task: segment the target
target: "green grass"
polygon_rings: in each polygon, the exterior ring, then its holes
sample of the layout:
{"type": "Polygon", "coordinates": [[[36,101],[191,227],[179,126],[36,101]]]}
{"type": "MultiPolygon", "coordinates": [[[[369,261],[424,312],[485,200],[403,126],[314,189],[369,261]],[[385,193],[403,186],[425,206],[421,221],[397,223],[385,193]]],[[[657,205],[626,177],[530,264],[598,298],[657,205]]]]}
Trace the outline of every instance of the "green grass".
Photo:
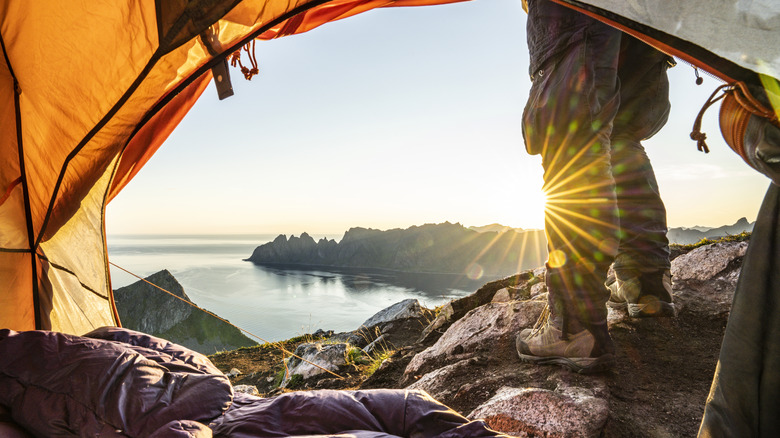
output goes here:
{"type": "Polygon", "coordinates": [[[363,373],[366,377],[373,375],[379,368],[385,360],[391,357],[395,352],[394,350],[382,350],[381,352],[375,353],[370,356],[371,360],[367,367],[363,373]]]}
{"type": "Polygon", "coordinates": [[[369,363],[370,359],[362,349],[360,348],[348,345],[345,355],[345,360],[348,365],[365,365],[369,363]]]}
{"type": "Polygon", "coordinates": [[[670,247],[678,248],[686,252],[694,249],[699,247],[715,243],[726,242],[736,242],[749,241],[751,234],[750,232],[742,232],[742,233],[731,235],[716,239],[711,239],[705,238],[696,243],[692,244],[683,245],[677,244],[671,244],[670,247]]]}
{"type": "Polygon", "coordinates": [[[285,388],[290,389],[295,389],[298,387],[300,387],[304,380],[302,375],[298,374],[293,374],[286,385],[285,388]]]}
{"type": "MultiPolygon", "coordinates": [[[[200,344],[205,344],[214,343],[232,346],[235,348],[252,346],[258,344],[243,334],[240,330],[217,319],[210,315],[195,309],[187,318],[172,327],[166,331],[155,335],[165,339],[178,340],[194,339],[200,344]]],[[[184,345],[192,349],[194,345],[184,345]]],[[[188,342],[182,342],[184,344],[188,342]]]]}

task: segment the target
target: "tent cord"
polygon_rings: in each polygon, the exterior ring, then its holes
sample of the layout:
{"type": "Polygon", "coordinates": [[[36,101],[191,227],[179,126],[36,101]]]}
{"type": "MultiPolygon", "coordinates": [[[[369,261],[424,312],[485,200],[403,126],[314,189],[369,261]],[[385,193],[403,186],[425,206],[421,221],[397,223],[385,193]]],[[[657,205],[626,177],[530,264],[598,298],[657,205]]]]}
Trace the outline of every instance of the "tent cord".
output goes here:
{"type": "MultiPolygon", "coordinates": [[[[283,352],[290,355],[331,374],[343,380],[343,377],[323,367],[301,357],[291,352],[283,347],[277,342],[271,342],[266,340],[259,336],[254,334],[207,310],[183,298],[178,296],[171,292],[161,287],[110,261],[108,263],[117,268],[153,286],[177,299],[178,299],[214,317],[231,326],[253,337],[277,348],[283,352]]],[[[285,374],[290,375],[285,362],[285,374]]]]}
{"type": "Polygon", "coordinates": [[[257,75],[259,71],[255,53],[255,38],[252,41],[247,43],[243,48],[252,67],[251,69],[243,65],[241,61],[241,49],[237,50],[228,56],[228,60],[233,67],[239,66],[242,73],[246,80],[251,80],[253,76],[257,75]]]}

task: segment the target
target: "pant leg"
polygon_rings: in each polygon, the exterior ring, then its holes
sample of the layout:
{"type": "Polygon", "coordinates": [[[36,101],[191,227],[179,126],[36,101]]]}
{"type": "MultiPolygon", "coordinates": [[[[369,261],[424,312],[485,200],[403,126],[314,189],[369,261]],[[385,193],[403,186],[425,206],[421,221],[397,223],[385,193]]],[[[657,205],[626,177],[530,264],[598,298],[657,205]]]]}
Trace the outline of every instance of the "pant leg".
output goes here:
{"type": "Polygon", "coordinates": [[[780,367],[780,187],[772,183],[768,190],[760,210],[742,266],[721,348],[717,367],[705,408],[698,436],[702,438],[727,437],[780,437],[780,375],[777,371],[780,367]]]}
{"type": "Polygon", "coordinates": [[[652,137],[667,121],[670,109],[668,96],[669,84],[666,71],[669,66],[669,57],[625,33],[622,39],[618,70],[620,85],[620,106],[614,120],[611,141],[611,156],[612,174],[615,180],[620,228],[620,243],[614,267],[618,273],[631,271],[669,269],[670,265],[665,206],[661,198],[654,173],[641,141],[652,137]]]}
{"type": "MultiPolygon", "coordinates": [[[[561,26],[549,24],[529,26],[529,32],[542,32],[546,29],[556,29],[558,38],[567,42],[565,50],[551,55],[549,60],[532,59],[531,64],[541,66],[532,76],[533,84],[523,116],[523,131],[526,147],[530,153],[542,153],[545,187],[548,203],[545,215],[545,227],[550,253],[548,261],[548,286],[550,303],[554,313],[574,316],[582,324],[606,323],[606,302],[610,294],[603,285],[607,270],[616,253],[618,223],[614,181],[612,177],[610,161],[610,134],[620,100],[618,92],[617,63],[620,48],[621,32],[588,17],[572,11],[578,18],[566,17],[569,31],[563,31],[561,26]]],[[[529,21],[563,14],[536,14],[534,8],[561,7],[549,2],[529,2],[529,21]]],[[[529,35],[529,41],[539,40],[529,35]]]]}

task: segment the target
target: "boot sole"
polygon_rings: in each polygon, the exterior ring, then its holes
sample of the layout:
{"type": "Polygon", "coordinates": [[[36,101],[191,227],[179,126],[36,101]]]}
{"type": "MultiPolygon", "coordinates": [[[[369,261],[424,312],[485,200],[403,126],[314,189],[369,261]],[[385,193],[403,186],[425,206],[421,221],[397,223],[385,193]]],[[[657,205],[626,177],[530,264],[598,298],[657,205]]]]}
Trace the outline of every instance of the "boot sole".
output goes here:
{"type": "Polygon", "coordinates": [[[583,357],[571,358],[560,356],[536,356],[519,353],[520,360],[527,363],[559,365],[581,374],[588,374],[604,372],[611,370],[615,362],[614,355],[608,353],[595,358],[583,357]]]}
{"type": "Polygon", "coordinates": [[[607,305],[613,309],[626,310],[630,317],[637,318],[669,317],[677,317],[677,310],[673,303],[669,303],[661,301],[658,301],[659,307],[655,312],[648,312],[644,310],[650,305],[632,304],[622,302],[608,301],[607,305]]]}

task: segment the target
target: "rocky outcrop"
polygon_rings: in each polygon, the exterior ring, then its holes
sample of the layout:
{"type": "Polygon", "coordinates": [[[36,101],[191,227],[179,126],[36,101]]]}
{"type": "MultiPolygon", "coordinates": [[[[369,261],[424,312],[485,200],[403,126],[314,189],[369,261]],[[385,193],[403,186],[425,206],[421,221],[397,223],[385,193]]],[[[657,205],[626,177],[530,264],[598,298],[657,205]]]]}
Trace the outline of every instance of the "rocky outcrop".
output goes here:
{"type": "Polygon", "coordinates": [[[162,270],[145,278],[149,282],[140,281],[113,291],[118,312],[124,327],[150,334],[163,333],[186,319],[191,315],[194,308],[189,304],[190,300],[183,288],[168,270],[162,270]],[[185,300],[183,301],[175,298],[161,291],[154,284],[185,300]]]}
{"type": "Polygon", "coordinates": [[[450,326],[434,345],[416,355],[406,369],[404,379],[408,382],[414,381],[416,377],[424,374],[437,366],[513,348],[516,333],[525,328],[533,326],[545,305],[546,294],[536,299],[485,304],[471,311],[450,326]]]}
{"type": "Polygon", "coordinates": [[[748,242],[730,242],[728,243],[718,243],[702,246],[680,256],[673,260],[671,270],[678,300],[682,303],[693,301],[694,305],[715,314],[723,314],[729,311],[740,271],[740,267],[748,247],[748,242]]]}
{"type": "Polygon", "coordinates": [[[354,360],[363,360],[380,355],[395,348],[395,343],[403,334],[408,325],[419,327],[427,312],[432,312],[422,307],[417,299],[407,299],[381,310],[366,320],[361,326],[350,332],[334,333],[330,331],[319,330],[307,337],[320,340],[299,344],[291,358],[286,359],[285,368],[286,372],[280,387],[294,386],[301,380],[312,379],[330,372],[340,372],[354,360]]]}
{"type": "Polygon", "coordinates": [[[386,308],[382,310],[365,321],[361,326],[369,329],[381,324],[385,324],[399,319],[416,318],[421,317],[423,314],[419,301],[416,299],[407,299],[386,308]]]}
{"type": "Polygon", "coordinates": [[[607,389],[605,385],[596,389],[590,389],[575,387],[559,386],[551,390],[540,388],[517,388],[503,387],[491,398],[468,415],[469,419],[483,419],[495,429],[514,436],[523,437],[533,436],[554,437],[562,437],[566,436],[587,438],[600,436],[609,416],[609,404],[605,395],[607,389]]]}
{"type": "MultiPolygon", "coordinates": [[[[623,310],[609,309],[608,323],[616,348],[615,371],[593,375],[581,375],[564,368],[523,363],[517,356],[514,341],[518,332],[535,324],[546,301],[543,267],[487,283],[472,294],[432,310],[421,308],[423,316],[417,318],[383,319],[369,331],[363,327],[352,332],[338,334],[300,351],[317,363],[326,363],[343,377],[338,379],[305,366],[286,388],[300,389],[325,388],[405,388],[423,390],[470,419],[483,419],[494,429],[519,437],[606,437],[647,436],[684,437],[696,435],[717,361],[724,328],[747,244],[743,242],[723,242],[700,247],[677,256],[672,263],[674,300],[679,312],[676,318],[631,319],[623,310]],[[386,350],[382,345],[394,351],[369,378],[357,379],[349,358],[351,354],[373,356],[372,351],[386,350]],[[331,348],[336,352],[330,360],[318,353],[331,348]]],[[[264,373],[263,378],[239,383],[262,384],[271,377],[264,373]]],[[[382,313],[404,315],[391,308],[382,313]]],[[[410,307],[399,303],[394,309],[410,307]]]]}
{"type": "MultiPolygon", "coordinates": [[[[610,310],[610,329],[619,351],[619,367],[625,367],[629,387],[612,392],[609,386],[619,386],[610,375],[580,376],[563,369],[522,364],[513,359],[514,337],[523,328],[532,326],[544,305],[546,295],[542,284],[532,272],[520,273],[514,287],[495,289],[490,303],[481,304],[452,323],[435,344],[412,357],[403,374],[400,384],[425,391],[453,406],[470,406],[470,393],[484,391],[488,397],[471,411],[470,418],[483,418],[495,429],[518,436],[572,437],[623,436],[622,424],[608,422],[609,412],[620,400],[641,389],[630,385],[643,385],[650,372],[646,368],[680,362],[673,373],[660,370],[653,385],[657,392],[660,386],[668,388],[659,397],[658,409],[682,409],[695,417],[686,432],[677,432],[668,436],[685,436],[696,432],[692,428],[701,414],[715,363],[714,357],[696,377],[703,380],[695,393],[680,393],[673,382],[677,371],[687,387],[695,372],[687,347],[694,348],[705,336],[717,354],[719,338],[733,294],[747,242],[729,242],[703,246],[673,260],[675,301],[681,310],[677,319],[633,320],[623,311],[610,310]],[[515,364],[512,370],[496,363],[496,357],[503,357],[515,364]],[[453,382],[464,381],[470,374],[471,378],[465,387],[454,387],[453,382]],[[695,331],[685,332],[685,327],[693,322],[695,331]],[[662,364],[650,363],[642,357],[651,357],[662,364]]],[[[646,424],[638,417],[634,419],[621,418],[632,423],[625,429],[638,436],[658,435],[664,426],[646,424]]]]}
{"type": "Polygon", "coordinates": [[[546,245],[543,232],[539,230],[521,230],[507,229],[502,231],[479,232],[466,228],[459,224],[443,223],[383,231],[363,228],[352,228],[346,232],[340,242],[324,239],[316,241],[304,232],[300,237],[280,235],[273,241],[257,247],[247,260],[260,264],[276,264],[345,267],[376,268],[410,272],[429,272],[467,274],[475,278],[485,275],[492,276],[508,275],[520,269],[530,268],[541,265],[546,257],[546,245]]]}
{"type": "Polygon", "coordinates": [[[218,351],[230,350],[257,344],[245,336],[236,328],[194,307],[182,287],[169,271],[162,270],[140,281],[113,291],[117,309],[123,327],[160,337],[204,354],[212,354],[218,351]],[[175,297],[159,289],[161,288],[172,293],[175,297]]]}
{"type": "Polygon", "coordinates": [[[346,358],[350,345],[345,343],[334,344],[312,343],[306,343],[298,346],[293,356],[287,359],[286,368],[289,370],[280,386],[285,387],[298,376],[303,379],[307,379],[325,373],[329,371],[334,372],[339,370],[339,368],[347,364],[346,358]]]}

